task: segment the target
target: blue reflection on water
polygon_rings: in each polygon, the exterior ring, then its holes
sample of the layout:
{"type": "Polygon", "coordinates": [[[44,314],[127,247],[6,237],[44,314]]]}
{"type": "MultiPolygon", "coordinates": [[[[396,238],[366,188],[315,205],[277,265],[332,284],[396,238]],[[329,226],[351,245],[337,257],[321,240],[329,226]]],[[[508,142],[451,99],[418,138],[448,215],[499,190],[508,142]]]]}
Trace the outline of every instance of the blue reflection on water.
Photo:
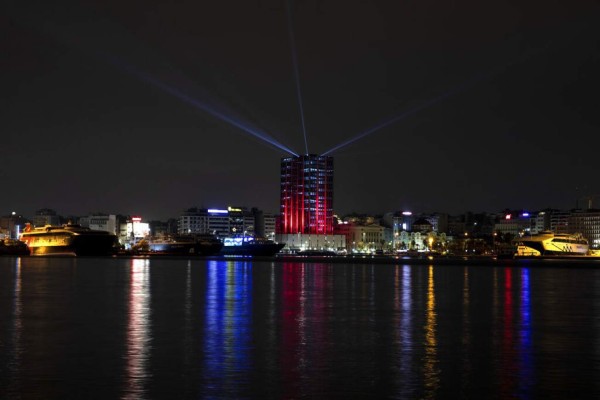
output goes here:
{"type": "Polygon", "coordinates": [[[520,372],[519,377],[519,390],[524,397],[529,397],[533,383],[533,364],[532,349],[531,326],[530,290],[529,275],[530,272],[528,268],[524,268],[521,272],[520,311],[519,344],[519,368],[520,372]]]}
{"type": "Polygon", "coordinates": [[[400,356],[400,372],[404,383],[400,387],[400,397],[407,398],[414,395],[415,378],[413,372],[413,361],[414,347],[412,331],[413,330],[412,301],[411,295],[412,293],[412,286],[411,267],[405,264],[402,268],[401,293],[401,317],[399,330],[400,348],[399,354],[400,356]]]}
{"type": "Polygon", "coordinates": [[[204,342],[204,374],[206,382],[205,388],[207,396],[235,396],[236,392],[243,389],[243,378],[248,379],[247,374],[250,364],[251,333],[250,328],[252,317],[252,302],[251,289],[252,285],[251,264],[226,261],[209,261],[207,267],[207,281],[204,342]]]}

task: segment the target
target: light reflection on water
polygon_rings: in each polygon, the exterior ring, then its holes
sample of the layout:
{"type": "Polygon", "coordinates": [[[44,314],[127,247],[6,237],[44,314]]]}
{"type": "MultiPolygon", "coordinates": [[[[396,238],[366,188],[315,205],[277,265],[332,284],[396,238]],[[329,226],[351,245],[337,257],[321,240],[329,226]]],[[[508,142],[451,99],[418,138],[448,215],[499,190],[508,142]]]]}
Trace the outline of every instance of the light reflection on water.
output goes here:
{"type": "Polygon", "coordinates": [[[204,363],[206,394],[210,397],[218,397],[223,396],[234,398],[241,396],[237,388],[236,382],[244,383],[244,373],[249,371],[249,362],[251,346],[252,296],[252,264],[246,263],[209,261],[207,267],[206,311],[204,329],[204,363]]]}
{"type": "Polygon", "coordinates": [[[345,398],[349,397],[410,398],[468,397],[473,398],[533,398],[572,394],[593,397],[600,395],[599,319],[595,314],[600,297],[596,288],[600,270],[591,269],[388,265],[354,265],[203,260],[119,259],[35,260],[31,258],[0,258],[0,389],[11,395],[6,398],[32,397],[65,398],[71,393],[96,398],[345,398]],[[102,349],[93,347],[102,339],[102,349]],[[90,316],[90,310],[104,311],[90,316]]]}
{"type": "Polygon", "coordinates": [[[7,391],[11,393],[18,391],[19,383],[19,376],[18,372],[21,367],[22,343],[21,339],[23,326],[22,317],[22,265],[21,258],[16,258],[14,268],[14,279],[12,295],[13,302],[12,313],[12,330],[7,353],[7,368],[11,377],[13,377],[9,382],[9,387],[7,391]]]}
{"type": "Polygon", "coordinates": [[[151,312],[150,303],[151,297],[150,276],[150,261],[146,259],[132,259],[130,267],[130,283],[128,304],[129,308],[126,341],[126,383],[124,399],[137,399],[144,395],[146,382],[150,379],[148,367],[151,351],[152,334],[151,329],[151,312]]]}
{"type": "Polygon", "coordinates": [[[424,328],[425,332],[425,354],[423,371],[424,375],[425,394],[425,398],[435,398],[439,387],[439,372],[437,356],[437,352],[438,345],[436,335],[436,316],[435,302],[434,279],[434,267],[429,265],[428,272],[427,300],[426,311],[426,323],[424,328]]]}

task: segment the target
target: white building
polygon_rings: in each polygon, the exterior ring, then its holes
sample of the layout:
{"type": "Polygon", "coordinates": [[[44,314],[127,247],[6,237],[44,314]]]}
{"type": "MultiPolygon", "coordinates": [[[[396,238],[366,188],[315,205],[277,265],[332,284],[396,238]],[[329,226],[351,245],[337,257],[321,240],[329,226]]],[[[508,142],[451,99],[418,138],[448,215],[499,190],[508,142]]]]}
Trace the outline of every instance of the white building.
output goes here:
{"type": "Polygon", "coordinates": [[[216,209],[190,208],[181,215],[178,220],[178,234],[213,234],[220,238],[229,237],[235,235],[254,235],[273,237],[275,230],[275,217],[271,214],[264,214],[259,210],[255,209],[249,210],[245,208],[229,207],[226,209],[216,209]]]}
{"type": "Polygon", "coordinates": [[[346,250],[346,237],[342,235],[300,234],[275,234],[275,241],[286,244],[282,251],[295,253],[301,251],[311,250],[322,251],[333,251],[337,252],[346,250]]]}
{"type": "Polygon", "coordinates": [[[106,231],[113,234],[118,235],[118,227],[116,215],[105,215],[100,214],[96,215],[91,215],[79,218],[79,224],[82,226],[89,227],[90,229],[97,230],[106,231]]]}

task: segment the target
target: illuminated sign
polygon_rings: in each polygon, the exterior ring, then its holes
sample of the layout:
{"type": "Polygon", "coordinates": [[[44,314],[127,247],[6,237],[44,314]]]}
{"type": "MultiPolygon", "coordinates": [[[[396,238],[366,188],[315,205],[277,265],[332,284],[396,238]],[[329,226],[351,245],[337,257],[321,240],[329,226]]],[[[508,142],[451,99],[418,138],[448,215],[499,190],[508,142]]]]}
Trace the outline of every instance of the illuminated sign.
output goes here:
{"type": "Polygon", "coordinates": [[[506,220],[510,220],[511,218],[511,214],[507,214],[505,217],[506,220]]]}
{"type": "Polygon", "coordinates": [[[228,211],[231,212],[242,212],[242,209],[238,208],[228,207],[228,211]]]}
{"type": "Polygon", "coordinates": [[[208,213],[215,214],[227,214],[228,212],[228,210],[216,209],[207,209],[208,213]]]}
{"type": "Polygon", "coordinates": [[[531,215],[527,212],[523,212],[522,215],[522,217],[528,217],[531,215]]]}
{"type": "Polygon", "coordinates": [[[412,215],[412,212],[408,211],[404,211],[403,213],[402,211],[402,215],[408,216],[412,215]]]}
{"type": "Polygon", "coordinates": [[[140,217],[131,217],[131,220],[134,222],[139,222],[143,219],[140,217]]]}

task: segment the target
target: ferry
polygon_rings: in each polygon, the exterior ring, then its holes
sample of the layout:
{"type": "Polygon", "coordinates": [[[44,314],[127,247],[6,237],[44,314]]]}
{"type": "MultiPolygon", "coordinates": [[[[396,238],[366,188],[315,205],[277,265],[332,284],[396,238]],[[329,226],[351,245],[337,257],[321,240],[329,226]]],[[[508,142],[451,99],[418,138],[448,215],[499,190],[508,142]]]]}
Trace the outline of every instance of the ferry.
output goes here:
{"type": "Polygon", "coordinates": [[[269,239],[250,236],[236,236],[234,237],[228,237],[223,239],[223,246],[219,254],[227,256],[229,255],[242,256],[273,256],[279,252],[285,245],[285,243],[279,243],[269,239]]]}
{"type": "Polygon", "coordinates": [[[39,227],[31,228],[31,224],[26,224],[24,231],[20,234],[20,240],[26,244],[29,250],[30,255],[58,255],[81,256],[103,256],[115,254],[118,243],[116,235],[110,233],[105,231],[95,230],[75,224],[67,224],[60,226],[47,225],[43,227],[39,227]]]}
{"type": "Polygon", "coordinates": [[[526,235],[516,239],[517,251],[516,256],[534,256],[557,255],[563,255],[586,256],[589,252],[589,242],[580,234],[559,234],[548,231],[544,231],[533,235],[526,235]]]}

